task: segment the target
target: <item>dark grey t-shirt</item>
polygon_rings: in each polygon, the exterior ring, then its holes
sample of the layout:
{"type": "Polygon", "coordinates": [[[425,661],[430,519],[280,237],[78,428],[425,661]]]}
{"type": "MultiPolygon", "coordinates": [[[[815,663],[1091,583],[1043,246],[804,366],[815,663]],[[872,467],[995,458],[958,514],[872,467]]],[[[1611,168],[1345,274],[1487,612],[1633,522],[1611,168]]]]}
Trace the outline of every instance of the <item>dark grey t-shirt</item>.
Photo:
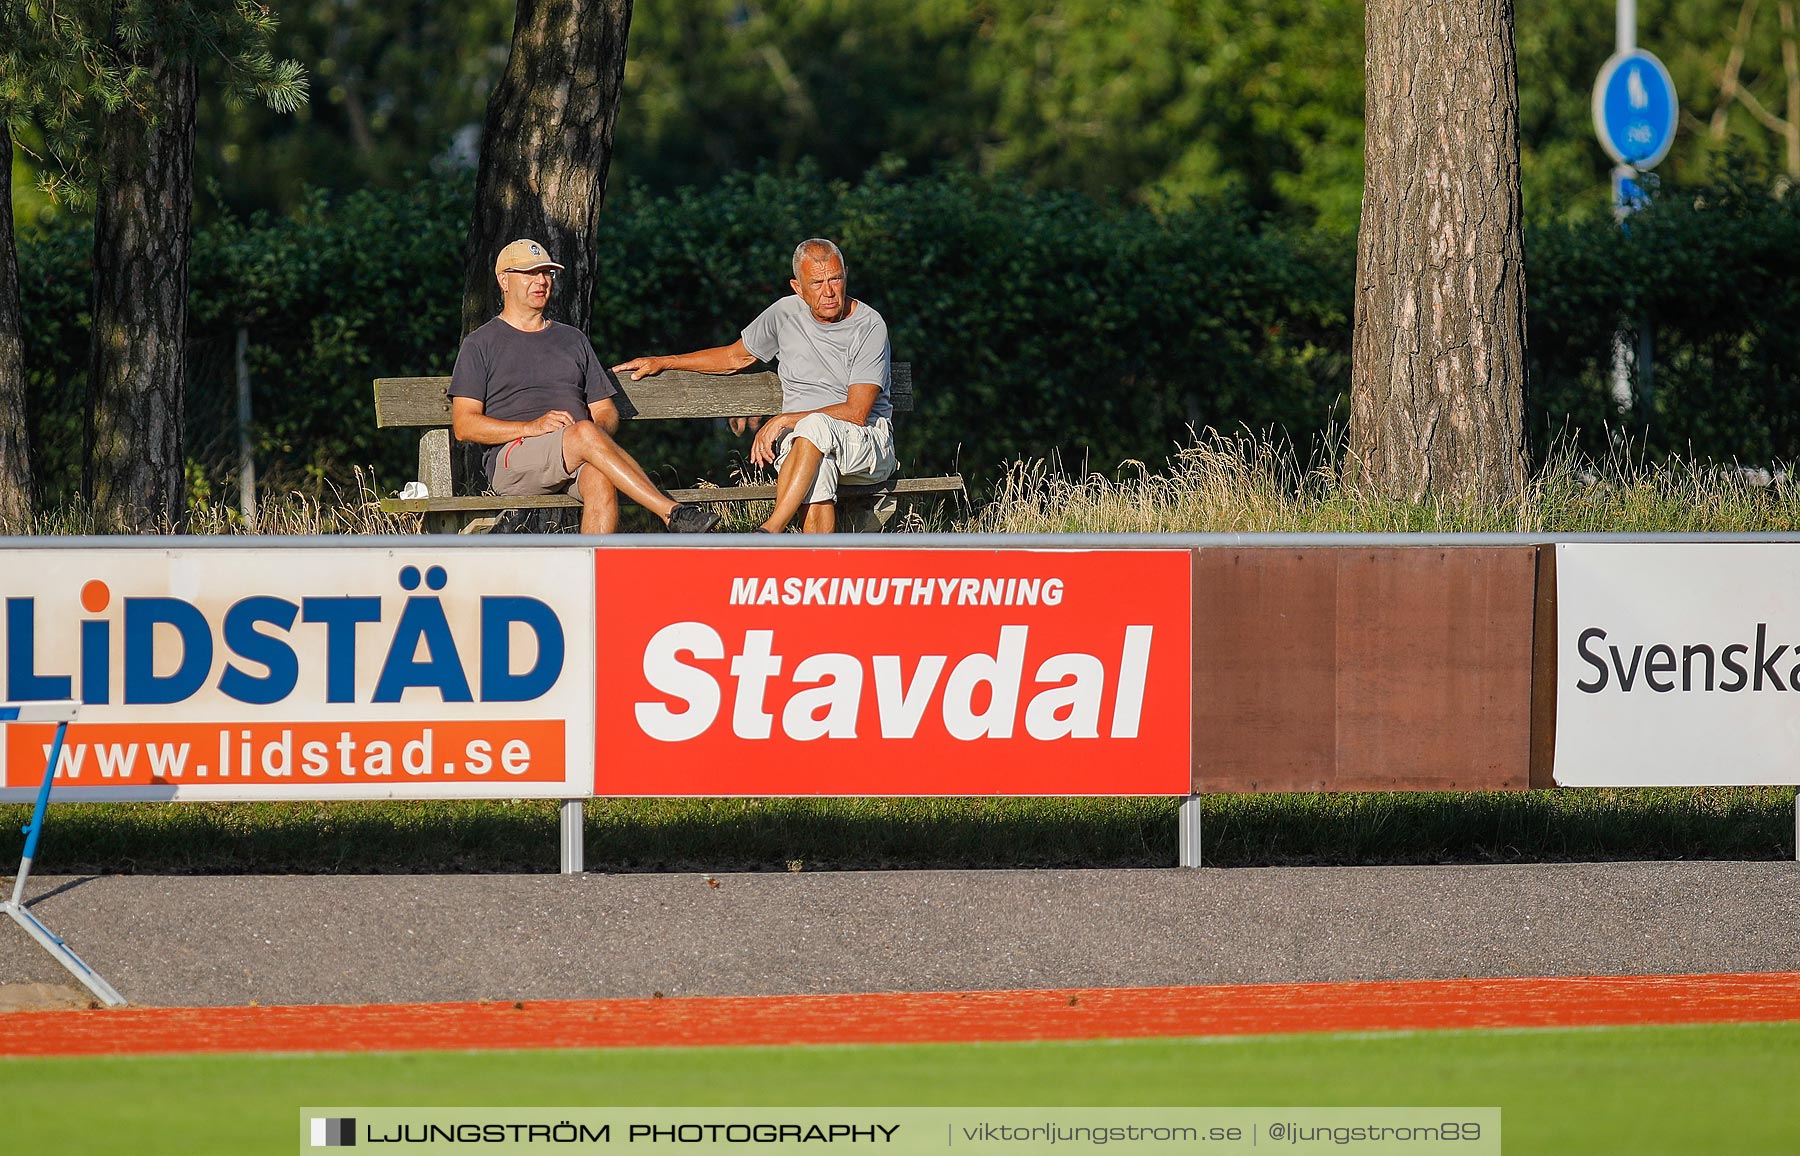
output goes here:
{"type": "MultiPolygon", "coordinates": [[[[508,421],[531,422],[554,410],[564,410],[577,420],[587,419],[589,404],[615,395],[619,388],[609,371],[601,364],[586,336],[573,327],[553,322],[544,330],[528,333],[516,328],[497,316],[467,335],[458,354],[449,389],[450,397],[467,397],[482,402],[485,415],[508,421]]],[[[494,460],[502,446],[490,446],[485,449],[484,463],[491,479],[494,460]]]]}

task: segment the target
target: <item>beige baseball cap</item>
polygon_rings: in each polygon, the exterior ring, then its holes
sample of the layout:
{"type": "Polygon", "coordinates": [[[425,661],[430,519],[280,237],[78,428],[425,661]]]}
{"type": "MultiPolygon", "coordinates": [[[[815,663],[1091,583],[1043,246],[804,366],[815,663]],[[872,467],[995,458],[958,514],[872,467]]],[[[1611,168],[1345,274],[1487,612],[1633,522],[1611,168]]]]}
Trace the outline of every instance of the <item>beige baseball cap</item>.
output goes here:
{"type": "Polygon", "coordinates": [[[521,238],[505,246],[498,255],[495,265],[496,273],[508,271],[529,272],[544,269],[563,270],[564,266],[554,261],[545,248],[534,240],[521,238]]]}

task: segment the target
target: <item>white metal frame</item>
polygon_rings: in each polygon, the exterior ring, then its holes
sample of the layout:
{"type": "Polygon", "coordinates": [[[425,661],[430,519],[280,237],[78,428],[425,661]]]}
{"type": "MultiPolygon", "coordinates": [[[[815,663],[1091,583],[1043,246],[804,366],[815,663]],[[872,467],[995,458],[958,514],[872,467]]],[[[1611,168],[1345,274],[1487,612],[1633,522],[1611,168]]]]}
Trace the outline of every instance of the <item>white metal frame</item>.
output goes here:
{"type": "Polygon", "coordinates": [[[0,910],[17,923],[96,997],[108,1006],[122,1006],[128,1001],[28,909],[24,899],[26,888],[46,814],[56,768],[68,724],[77,718],[80,704],[71,700],[21,703],[0,703],[0,725],[17,722],[36,723],[55,723],[57,728],[48,756],[42,785],[38,793],[31,820],[21,831],[27,836],[10,899],[0,902],[0,910]]]}

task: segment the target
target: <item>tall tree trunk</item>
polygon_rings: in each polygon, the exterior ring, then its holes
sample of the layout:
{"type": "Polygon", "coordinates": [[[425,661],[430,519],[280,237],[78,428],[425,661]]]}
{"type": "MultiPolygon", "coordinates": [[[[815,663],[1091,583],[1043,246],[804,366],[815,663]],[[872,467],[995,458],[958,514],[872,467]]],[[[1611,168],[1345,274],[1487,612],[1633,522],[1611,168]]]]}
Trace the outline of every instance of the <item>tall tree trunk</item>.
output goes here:
{"type": "Polygon", "coordinates": [[[23,533],[32,513],[32,489],[25,405],[26,397],[21,321],[21,309],[11,205],[12,142],[6,121],[0,119],[0,206],[0,532],[23,533]]]}
{"type": "Polygon", "coordinates": [[[633,0],[518,0],[509,64],[489,100],[484,129],[475,206],[468,240],[463,321],[465,333],[494,316],[501,304],[492,268],[498,250],[513,239],[527,236],[542,242],[566,269],[555,286],[549,312],[553,318],[586,330],[590,324],[596,261],[596,233],[611,155],[633,0]]]}
{"type": "Polygon", "coordinates": [[[137,54],[152,78],[143,91],[150,102],[149,121],[128,106],[103,116],[98,143],[101,179],[96,206],[92,339],[85,433],[84,490],[103,529],[145,532],[181,530],[186,516],[183,435],[188,274],[197,81],[194,65],[147,47],[137,54]]]}
{"type": "Polygon", "coordinates": [[[1523,409],[1526,343],[1516,63],[1511,0],[1369,0],[1367,8],[1365,187],[1358,246],[1351,409],[1351,469],[1359,481],[1392,498],[1504,500],[1522,494],[1525,481],[1523,409]]]}

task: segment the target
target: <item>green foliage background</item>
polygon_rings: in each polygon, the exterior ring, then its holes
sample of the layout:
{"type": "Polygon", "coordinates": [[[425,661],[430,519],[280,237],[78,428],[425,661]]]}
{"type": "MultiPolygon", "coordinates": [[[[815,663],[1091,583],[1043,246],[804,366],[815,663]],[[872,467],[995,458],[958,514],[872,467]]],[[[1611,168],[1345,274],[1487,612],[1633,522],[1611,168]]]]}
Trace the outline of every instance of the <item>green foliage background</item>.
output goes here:
{"type": "MultiPolygon", "coordinates": [[[[636,0],[612,172],[659,192],[713,185],[730,173],[814,160],[827,177],[852,180],[888,157],[918,176],[947,161],[987,176],[1013,176],[1034,187],[1078,190],[1101,199],[1161,205],[1230,194],[1289,221],[1351,231],[1360,211],[1364,0],[691,0],[636,0]]],[[[340,191],[406,185],[414,176],[456,171],[473,165],[487,93],[504,65],[515,0],[278,0],[277,55],[303,61],[313,80],[313,101],[291,118],[214,101],[202,113],[200,166],[234,210],[295,208],[312,184],[340,191]]],[[[1588,108],[1592,82],[1614,45],[1613,5],[1520,0],[1514,5],[1527,205],[1542,218],[1606,209],[1608,161],[1595,141],[1588,108]]],[[[1660,172],[1677,184],[1703,179],[1713,153],[1732,141],[1774,162],[1780,143],[1740,103],[1726,106],[1714,135],[1722,74],[1743,0],[1639,0],[1638,40],[1668,64],[1682,103],[1681,135],[1660,172]]],[[[1779,12],[1762,3],[1753,21],[1741,78],[1770,110],[1784,107],[1779,12]]]]}
{"type": "MultiPolygon", "coordinates": [[[[603,361],[727,342],[785,286],[792,239],[821,233],[842,239],[855,292],[889,318],[897,358],[913,362],[921,405],[900,439],[912,471],[959,467],[983,484],[1009,460],[1060,457],[1065,466],[1110,472],[1132,459],[1157,468],[1193,427],[1284,432],[1302,448],[1341,419],[1348,386],[1354,241],[1340,234],[1281,226],[1229,196],[1158,212],[956,171],[909,181],[875,172],[855,184],[827,181],[807,166],[786,175],[735,176],[710,189],[657,194],[635,185],[616,192],[606,213],[592,335],[603,361]]],[[[1540,451],[1559,435],[1601,454],[1622,430],[1608,382],[1615,328],[1650,323],[1655,341],[1651,402],[1629,429],[1639,449],[1765,463],[1800,455],[1800,194],[1768,195],[1769,173],[1739,157],[1703,186],[1667,191],[1623,233],[1608,220],[1552,220],[1531,226],[1527,241],[1532,435],[1540,451]]],[[[384,490],[412,476],[414,437],[374,431],[370,384],[374,376],[448,373],[457,349],[461,250],[471,194],[468,182],[448,179],[333,198],[317,191],[292,215],[220,218],[196,233],[193,269],[194,365],[189,444],[201,461],[220,467],[230,459],[231,345],[238,325],[249,327],[259,459],[283,486],[346,476],[353,465],[373,465],[384,490]]],[[[36,232],[20,246],[35,461],[47,497],[69,494],[77,470],[89,276],[85,232],[73,226],[36,232]]],[[[729,480],[745,446],[714,424],[643,423],[628,441],[665,484],[729,480]]]]}
{"type": "MultiPolygon", "coordinates": [[[[1350,249],[1264,230],[1241,204],[1220,201],[1159,217],[1142,208],[1111,209],[1075,192],[1030,192],[1013,182],[958,174],[898,183],[876,174],[855,185],[828,182],[808,172],[732,178],[710,191],[658,196],[633,187],[617,196],[607,214],[591,335],[604,360],[725,343],[786,287],[792,239],[821,233],[839,238],[850,259],[853,291],[888,317],[897,359],[912,361],[921,400],[901,439],[912,470],[964,465],[979,478],[1009,459],[1051,455],[1109,470],[1128,457],[1160,461],[1192,424],[1320,427],[1344,384],[1350,249]]],[[[385,489],[411,476],[414,434],[376,434],[369,388],[374,376],[448,373],[458,344],[461,231],[468,215],[468,186],[447,180],[396,192],[358,192],[331,203],[321,193],[291,217],[221,220],[196,234],[193,290],[196,379],[241,323],[252,331],[251,370],[261,458],[324,477],[372,463],[385,489]]],[[[36,459],[45,494],[68,494],[76,470],[86,335],[80,234],[74,230],[41,234],[21,247],[36,459]]],[[[729,479],[744,446],[708,423],[642,424],[627,435],[634,451],[666,484],[729,479]]],[[[228,382],[190,400],[190,444],[221,444],[213,428],[230,415],[228,382]]]]}
{"type": "MultiPolygon", "coordinates": [[[[640,0],[635,6],[592,334],[603,359],[725,342],[784,286],[786,250],[800,235],[838,235],[851,255],[854,290],[890,318],[898,357],[914,362],[922,404],[901,441],[915,471],[958,467],[980,481],[1017,457],[1110,471],[1133,459],[1156,468],[1193,425],[1273,431],[1307,447],[1344,417],[1362,145],[1363,0],[640,0]]],[[[206,96],[200,127],[201,200],[194,252],[188,449],[202,473],[219,473],[234,449],[232,359],[236,327],[249,327],[260,467],[278,485],[309,485],[372,464],[384,489],[411,475],[412,437],[373,432],[368,383],[375,375],[447,372],[455,353],[461,258],[483,105],[506,58],[514,0],[279,0],[275,52],[307,66],[314,98],[291,117],[206,96]]],[[[1589,125],[1588,89],[1613,40],[1611,5],[1516,4],[1528,261],[1532,437],[1539,450],[1559,435],[1600,453],[1624,433],[1640,448],[1766,463],[1799,455],[1795,195],[1774,173],[1779,144],[1741,105],[1719,106],[1719,80],[1743,0],[1640,0],[1639,39],[1668,63],[1682,98],[1682,126],[1657,207],[1622,235],[1605,213],[1607,164],[1589,125]],[[1607,387],[1615,331],[1648,325],[1655,337],[1650,389],[1625,428],[1607,387]]],[[[68,496],[75,482],[91,268],[85,223],[19,195],[35,468],[48,501],[68,496]]],[[[743,450],[719,428],[633,429],[632,444],[665,484],[731,480],[743,450]]],[[[1742,79],[1772,109],[1784,105],[1778,14],[1763,4],[1747,44],[1742,79]]]]}

